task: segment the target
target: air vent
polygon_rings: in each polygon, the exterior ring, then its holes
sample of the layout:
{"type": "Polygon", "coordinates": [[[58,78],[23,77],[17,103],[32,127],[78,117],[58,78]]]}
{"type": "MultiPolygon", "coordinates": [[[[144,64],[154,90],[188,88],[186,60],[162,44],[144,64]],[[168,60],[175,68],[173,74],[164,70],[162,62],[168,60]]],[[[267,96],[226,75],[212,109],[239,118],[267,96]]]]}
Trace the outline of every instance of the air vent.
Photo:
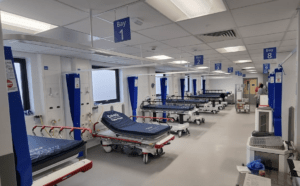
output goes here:
{"type": "Polygon", "coordinates": [[[211,43],[221,41],[231,40],[239,38],[239,36],[235,30],[231,29],[231,30],[222,31],[211,33],[202,34],[195,36],[197,37],[203,41],[203,42],[207,43],[211,43]]]}

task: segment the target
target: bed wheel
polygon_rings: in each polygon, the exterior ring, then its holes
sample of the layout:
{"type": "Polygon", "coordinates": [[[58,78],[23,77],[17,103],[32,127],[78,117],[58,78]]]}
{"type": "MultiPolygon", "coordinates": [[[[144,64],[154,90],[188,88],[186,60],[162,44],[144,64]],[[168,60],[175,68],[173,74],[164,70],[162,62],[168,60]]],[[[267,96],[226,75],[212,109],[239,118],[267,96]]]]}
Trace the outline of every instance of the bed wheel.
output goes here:
{"type": "Polygon", "coordinates": [[[196,120],[196,124],[199,125],[201,124],[201,121],[200,120],[196,120]]]}
{"type": "Polygon", "coordinates": [[[202,123],[205,123],[205,119],[203,117],[202,119],[202,123]]]}
{"type": "Polygon", "coordinates": [[[110,146],[103,146],[104,149],[106,153],[108,153],[112,151],[112,147],[110,146]]]}
{"type": "Polygon", "coordinates": [[[143,161],[146,165],[148,162],[148,154],[143,154],[143,161]]]}
{"type": "Polygon", "coordinates": [[[182,130],[178,131],[178,137],[180,138],[182,135],[182,131],[180,131],[182,130]]]}
{"type": "Polygon", "coordinates": [[[212,110],[213,114],[217,114],[216,113],[215,109],[213,112],[212,110]]]}
{"type": "Polygon", "coordinates": [[[163,149],[164,148],[159,148],[161,149],[157,149],[156,152],[158,156],[160,156],[164,154],[163,149]]]}

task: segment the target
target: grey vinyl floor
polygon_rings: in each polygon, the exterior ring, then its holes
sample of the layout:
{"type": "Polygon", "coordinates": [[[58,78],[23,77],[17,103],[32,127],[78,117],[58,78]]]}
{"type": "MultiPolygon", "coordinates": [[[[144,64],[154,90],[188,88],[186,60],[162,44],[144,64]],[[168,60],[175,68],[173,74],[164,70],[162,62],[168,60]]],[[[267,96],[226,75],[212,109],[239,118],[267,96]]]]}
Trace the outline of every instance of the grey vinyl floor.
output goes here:
{"type": "Polygon", "coordinates": [[[215,115],[209,113],[204,115],[206,123],[199,126],[195,124],[190,124],[190,136],[184,136],[181,138],[176,138],[171,145],[164,147],[166,154],[161,157],[149,159],[149,164],[145,165],[142,161],[142,157],[129,157],[125,154],[118,152],[105,153],[101,146],[96,146],[88,150],[88,159],[93,160],[93,168],[85,173],[80,173],[57,186],[94,186],[98,185],[109,186],[187,186],[234,186],[237,180],[238,174],[236,166],[246,162],[246,144],[247,140],[254,128],[254,107],[250,114],[237,114],[233,105],[229,105],[226,109],[215,115]]]}

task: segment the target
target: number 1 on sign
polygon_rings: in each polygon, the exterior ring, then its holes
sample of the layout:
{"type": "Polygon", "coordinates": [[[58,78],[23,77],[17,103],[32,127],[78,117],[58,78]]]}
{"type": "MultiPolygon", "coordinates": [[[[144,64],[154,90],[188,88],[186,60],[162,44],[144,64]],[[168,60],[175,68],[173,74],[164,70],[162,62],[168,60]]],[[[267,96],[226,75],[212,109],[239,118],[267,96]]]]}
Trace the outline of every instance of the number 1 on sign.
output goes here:
{"type": "Polygon", "coordinates": [[[121,40],[125,40],[124,39],[123,29],[121,29],[119,33],[121,34],[121,40]]]}

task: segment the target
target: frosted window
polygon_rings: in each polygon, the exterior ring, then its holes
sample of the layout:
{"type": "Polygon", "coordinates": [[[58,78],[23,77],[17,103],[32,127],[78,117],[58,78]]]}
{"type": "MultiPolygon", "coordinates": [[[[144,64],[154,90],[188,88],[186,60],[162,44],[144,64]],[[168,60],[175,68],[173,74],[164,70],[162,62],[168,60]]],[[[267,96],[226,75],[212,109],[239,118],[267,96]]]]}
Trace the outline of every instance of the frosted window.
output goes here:
{"type": "Polygon", "coordinates": [[[18,84],[21,97],[21,98],[23,104],[23,91],[22,87],[23,87],[22,81],[21,70],[21,65],[18,63],[14,63],[16,73],[17,79],[18,84]]]}
{"type": "Polygon", "coordinates": [[[189,77],[187,76],[185,76],[185,91],[188,92],[189,90],[189,77]]]}
{"type": "Polygon", "coordinates": [[[114,70],[101,70],[97,71],[92,71],[93,93],[94,101],[97,102],[113,100],[118,99],[117,92],[116,73],[116,71],[114,70]]]}
{"type": "MultiPolygon", "coordinates": [[[[156,94],[161,94],[161,87],[160,80],[163,76],[164,78],[163,74],[158,74],[160,75],[156,75],[156,94]]],[[[167,81],[167,94],[169,94],[169,84],[168,83],[170,82],[167,81]]]]}

